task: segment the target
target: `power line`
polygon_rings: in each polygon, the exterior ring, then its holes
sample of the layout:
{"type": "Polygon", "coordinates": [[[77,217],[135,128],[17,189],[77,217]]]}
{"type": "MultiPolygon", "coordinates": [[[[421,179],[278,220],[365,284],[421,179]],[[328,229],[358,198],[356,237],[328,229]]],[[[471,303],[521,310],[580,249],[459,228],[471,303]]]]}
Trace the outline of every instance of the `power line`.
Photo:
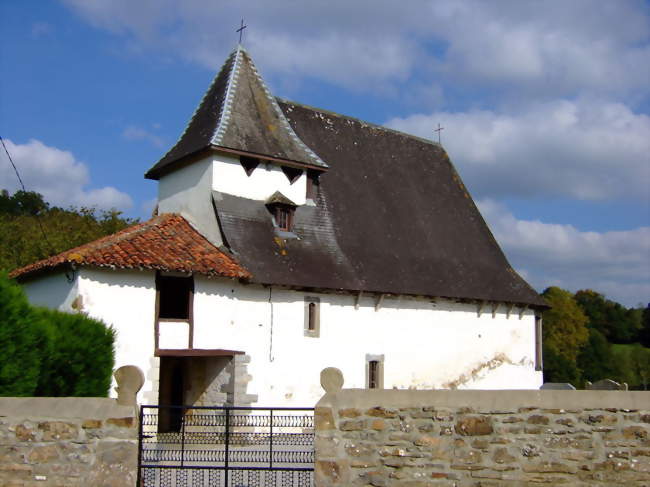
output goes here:
{"type": "MultiPolygon", "coordinates": [[[[9,160],[14,170],[22,188],[23,192],[27,192],[25,186],[18,170],[5,144],[4,140],[0,135],[0,141],[9,160]]],[[[47,237],[46,233],[41,221],[39,214],[38,213],[34,216],[36,217],[36,221],[40,229],[51,255],[57,254],[54,248],[47,237]]],[[[66,272],[66,276],[70,281],[70,279],[67,275],[67,270],[66,272]]]]}
{"type": "Polygon", "coordinates": [[[0,135],[0,141],[14,170],[22,188],[22,190],[26,192],[24,183],[23,182],[16,166],[13,161],[9,152],[5,144],[4,140],[0,135]]]}

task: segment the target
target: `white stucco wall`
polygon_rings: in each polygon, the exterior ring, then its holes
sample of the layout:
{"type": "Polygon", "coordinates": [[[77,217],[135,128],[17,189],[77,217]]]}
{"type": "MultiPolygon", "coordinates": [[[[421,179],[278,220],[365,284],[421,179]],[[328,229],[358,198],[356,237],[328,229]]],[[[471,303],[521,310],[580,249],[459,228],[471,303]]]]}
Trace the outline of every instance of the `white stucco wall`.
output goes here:
{"type": "Polygon", "coordinates": [[[308,294],[320,298],[320,337],[304,337],[304,293],[285,290],[242,285],[228,281],[197,277],[195,284],[194,309],[194,347],[240,350],[251,356],[248,372],[254,377],[247,391],[258,395],[260,405],[312,405],[322,394],[319,384],[319,373],[324,367],[335,366],[342,370],[347,382],[345,387],[365,387],[366,354],[384,355],[384,387],[389,388],[501,388],[505,389],[538,388],[542,382],[542,374],[534,370],[535,343],[534,336],[534,312],[526,311],[520,321],[516,310],[507,319],[505,306],[498,310],[494,319],[488,310],[479,319],[475,306],[444,301],[385,298],[381,308],[375,312],[375,297],[362,298],[360,307],[356,311],[354,295],[308,294]]]}
{"type": "Polygon", "coordinates": [[[212,158],[206,158],[195,162],[161,177],[158,184],[158,205],[160,213],[175,212],[191,212],[195,211],[210,201],[212,158]]]}
{"type": "Polygon", "coordinates": [[[261,201],[265,201],[273,194],[278,191],[298,205],[306,204],[306,191],[307,177],[305,172],[292,184],[278,165],[270,163],[262,163],[248,176],[239,161],[238,157],[223,153],[216,153],[174,171],[161,177],[158,186],[158,213],[179,213],[195,228],[217,246],[221,246],[223,243],[212,202],[212,190],[227,194],[261,201]]]}
{"type": "Polygon", "coordinates": [[[274,193],[278,191],[298,205],[303,205],[306,201],[306,184],[307,178],[305,172],[292,184],[277,164],[261,162],[249,177],[239,163],[239,158],[223,154],[219,154],[214,157],[212,188],[220,192],[255,200],[264,201],[274,193]]]}
{"type": "MultiPolygon", "coordinates": [[[[420,388],[538,389],[542,382],[542,373],[534,370],[535,342],[535,314],[528,309],[519,320],[519,309],[515,308],[508,319],[504,305],[497,310],[494,319],[488,306],[478,318],[476,306],[452,301],[386,297],[377,312],[375,296],[362,297],[359,308],[355,309],[356,296],[350,295],[309,293],[242,284],[231,280],[196,276],[194,300],[194,348],[243,351],[252,358],[247,371],[253,377],[246,392],[258,395],[258,406],[311,406],[322,396],[318,375],[324,367],[334,366],[342,369],[348,388],[363,388],[366,384],[366,358],[367,354],[384,356],[384,388],[420,388]],[[320,298],[320,333],[318,337],[305,337],[304,295],[320,298]]],[[[145,403],[157,403],[158,397],[159,359],[154,358],[155,277],[153,271],[125,271],[83,269],[78,272],[77,283],[69,284],[63,274],[44,277],[25,286],[31,302],[67,310],[77,294],[81,296],[84,312],[114,327],[117,331],[116,366],[136,364],[145,372],[146,381],[138,399],[145,403]]]]}
{"type": "Polygon", "coordinates": [[[69,271],[68,276],[62,271],[58,271],[53,273],[43,275],[25,282],[22,286],[31,304],[50,308],[68,312],[72,310],[71,306],[78,293],[78,284],[77,275],[69,271]]]}
{"type": "Polygon", "coordinates": [[[160,178],[158,186],[158,213],[179,213],[197,230],[216,246],[221,246],[223,242],[221,236],[212,203],[212,173],[213,157],[207,157],[172,172],[160,178]]]}
{"type": "MultiPolygon", "coordinates": [[[[158,377],[159,359],[154,358],[155,273],[151,271],[126,271],[96,270],[84,268],[79,273],[78,291],[83,300],[83,311],[91,317],[99,319],[116,329],[115,369],[125,365],[135,365],[141,368],[145,374],[145,383],[137,399],[142,403],[156,403],[158,398],[158,377]]],[[[111,388],[111,396],[115,397],[115,382],[111,388]]]]}

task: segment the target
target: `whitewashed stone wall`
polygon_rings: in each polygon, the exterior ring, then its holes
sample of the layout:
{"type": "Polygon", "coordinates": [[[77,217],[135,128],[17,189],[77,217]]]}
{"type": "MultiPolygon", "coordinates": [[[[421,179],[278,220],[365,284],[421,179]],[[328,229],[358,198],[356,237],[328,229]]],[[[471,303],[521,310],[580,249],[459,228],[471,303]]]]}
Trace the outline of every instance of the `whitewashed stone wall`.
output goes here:
{"type": "MultiPolygon", "coordinates": [[[[535,370],[535,334],[534,313],[527,309],[520,320],[517,307],[508,318],[505,306],[501,306],[493,316],[490,309],[478,316],[476,305],[443,300],[386,297],[377,311],[375,296],[362,297],[357,310],[355,295],[307,293],[196,276],[194,303],[194,348],[238,350],[250,356],[247,373],[252,376],[246,393],[259,395],[257,404],[267,406],[309,406],[315,404],[322,392],[316,379],[321,369],[330,365],[338,367],[345,374],[348,388],[366,387],[366,355],[384,355],[384,388],[538,389],[542,382],[542,373],[535,370]],[[304,295],[320,297],[320,332],[318,337],[305,336],[304,295]]],[[[83,268],[79,271],[75,283],[69,284],[63,275],[49,284],[50,295],[44,292],[41,283],[25,285],[30,301],[69,311],[75,291],[81,298],[83,311],[113,326],[117,331],[116,366],[135,364],[145,372],[145,384],[139,396],[141,403],[157,403],[158,397],[159,359],[153,357],[154,345],[155,281],[153,271],[130,271],[92,270],[83,268]]]]}

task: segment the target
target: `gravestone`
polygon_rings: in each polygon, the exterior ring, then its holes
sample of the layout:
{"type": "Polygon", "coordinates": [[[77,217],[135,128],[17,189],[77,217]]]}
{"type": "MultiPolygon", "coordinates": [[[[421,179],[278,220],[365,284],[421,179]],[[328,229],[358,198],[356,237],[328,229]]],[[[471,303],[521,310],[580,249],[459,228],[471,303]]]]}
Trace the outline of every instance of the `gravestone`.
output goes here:
{"type": "Polygon", "coordinates": [[[621,384],[609,379],[603,379],[596,382],[592,383],[587,380],[585,389],[590,390],[628,390],[628,386],[626,382],[621,384]]]}
{"type": "Polygon", "coordinates": [[[545,383],[539,388],[542,390],[576,390],[576,389],[572,384],[568,383],[560,383],[548,382],[550,383],[545,383]]]}

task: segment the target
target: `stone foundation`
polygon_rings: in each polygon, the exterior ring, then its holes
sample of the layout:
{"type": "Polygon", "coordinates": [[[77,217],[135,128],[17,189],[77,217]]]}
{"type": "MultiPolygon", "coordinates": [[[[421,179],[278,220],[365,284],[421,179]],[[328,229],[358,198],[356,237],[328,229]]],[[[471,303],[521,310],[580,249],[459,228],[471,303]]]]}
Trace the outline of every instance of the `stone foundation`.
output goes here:
{"type": "Polygon", "coordinates": [[[8,487],[101,486],[135,486],[137,473],[137,439],[138,424],[135,406],[119,406],[115,399],[101,398],[0,398],[0,485],[8,487]]]}
{"type": "Polygon", "coordinates": [[[330,391],[318,403],[315,416],[316,430],[316,487],[345,486],[403,487],[450,486],[483,486],[574,485],[587,486],[650,485],[650,393],[619,391],[481,391],[338,390],[323,381],[330,391]]]}

